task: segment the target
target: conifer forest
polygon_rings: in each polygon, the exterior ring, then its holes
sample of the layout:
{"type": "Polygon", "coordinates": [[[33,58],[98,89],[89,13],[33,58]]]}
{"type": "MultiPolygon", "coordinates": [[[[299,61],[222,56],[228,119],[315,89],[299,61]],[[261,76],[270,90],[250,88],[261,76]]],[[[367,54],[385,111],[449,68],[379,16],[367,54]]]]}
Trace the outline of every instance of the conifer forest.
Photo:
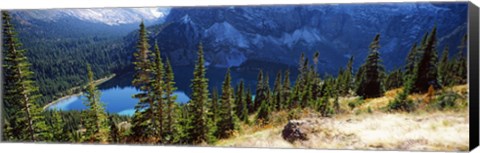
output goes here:
{"type": "MultiPolygon", "coordinates": [[[[203,11],[182,15],[195,10],[176,10],[173,7],[160,25],[143,19],[116,33],[104,30],[110,27],[98,27],[90,31],[110,33],[99,36],[86,32],[71,30],[67,26],[52,26],[48,31],[28,31],[43,26],[43,22],[27,20],[22,14],[14,11],[2,11],[2,140],[10,142],[82,143],[81,144],[149,144],[149,145],[193,145],[193,146],[269,147],[269,148],[387,149],[387,150],[432,150],[464,151],[468,149],[467,35],[461,24],[456,30],[444,25],[455,21],[415,22],[417,30],[408,34],[409,41],[392,36],[392,31],[370,30],[368,34],[354,35],[351,38],[343,38],[348,36],[333,36],[321,29],[317,31],[306,28],[297,31],[286,39],[286,33],[280,33],[275,37],[275,30],[296,25],[287,22],[257,22],[264,27],[278,27],[261,31],[241,20],[247,20],[247,17],[229,14],[251,9],[225,8],[224,22],[210,20],[224,20],[213,15],[212,19],[198,18],[203,11]],[[111,110],[120,106],[124,98],[104,99],[106,97],[125,96],[133,101],[130,114],[111,110]],[[53,109],[69,103],[61,101],[75,96],[79,97],[78,109],[53,109]],[[109,89],[132,89],[131,92],[111,95],[109,89]],[[345,50],[352,46],[359,46],[359,50],[341,51],[330,46],[343,46],[345,50]],[[259,48],[245,47],[256,42],[271,50],[265,51],[259,48]],[[303,36],[289,45],[275,45],[276,43],[285,43],[296,36],[303,36]],[[116,82],[112,81],[127,74],[130,79],[116,82]],[[332,43],[313,42],[332,38],[332,43]],[[284,42],[274,41],[273,38],[282,37],[284,42]],[[349,40],[361,40],[350,46],[349,40]],[[211,27],[203,32],[198,32],[202,27],[211,27]]],[[[392,28],[399,28],[393,31],[406,34],[405,27],[392,27],[404,23],[391,23],[392,28]]],[[[354,22],[341,16],[331,21],[354,22]]],[[[391,24],[379,20],[377,24],[391,24]]],[[[333,31],[334,27],[327,28],[326,31],[333,31]]],[[[340,33],[355,32],[343,30],[340,33]]],[[[84,23],[87,28],[86,21],[74,21],[84,23]]],[[[59,19],[56,22],[67,22],[59,19]]]]}

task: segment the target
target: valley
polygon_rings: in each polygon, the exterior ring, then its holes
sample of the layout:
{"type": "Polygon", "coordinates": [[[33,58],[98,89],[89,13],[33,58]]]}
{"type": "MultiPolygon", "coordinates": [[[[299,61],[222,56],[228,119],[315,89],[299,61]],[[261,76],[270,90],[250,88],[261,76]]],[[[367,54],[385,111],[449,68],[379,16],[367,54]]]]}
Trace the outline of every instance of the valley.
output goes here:
{"type": "Polygon", "coordinates": [[[467,5],[461,2],[447,3],[384,3],[372,4],[264,6],[142,8],[95,9],[24,10],[2,11],[3,59],[4,92],[2,114],[2,141],[17,142],[74,143],[87,144],[133,144],[295,148],[448,151],[464,151],[468,149],[468,107],[469,103],[467,29],[467,5]]]}

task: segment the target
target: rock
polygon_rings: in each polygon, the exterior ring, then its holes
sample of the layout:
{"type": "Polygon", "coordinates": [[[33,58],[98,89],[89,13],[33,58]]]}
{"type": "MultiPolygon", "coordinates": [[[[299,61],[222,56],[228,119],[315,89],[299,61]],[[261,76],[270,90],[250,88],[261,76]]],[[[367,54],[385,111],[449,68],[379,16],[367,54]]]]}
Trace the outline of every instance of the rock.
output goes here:
{"type": "Polygon", "coordinates": [[[132,125],[128,122],[124,121],[119,123],[118,123],[117,127],[118,126],[120,131],[126,131],[131,128],[132,125]]]}
{"type": "Polygon", "coordinates": [[[282,138],[292,143],[293,142],[298,140],[302,140],[303,141],[308,140],[308,134],[311,130],[311,126],[310,122],[303,120],[290,120],[287,124],[282,131],[282,138]]]}

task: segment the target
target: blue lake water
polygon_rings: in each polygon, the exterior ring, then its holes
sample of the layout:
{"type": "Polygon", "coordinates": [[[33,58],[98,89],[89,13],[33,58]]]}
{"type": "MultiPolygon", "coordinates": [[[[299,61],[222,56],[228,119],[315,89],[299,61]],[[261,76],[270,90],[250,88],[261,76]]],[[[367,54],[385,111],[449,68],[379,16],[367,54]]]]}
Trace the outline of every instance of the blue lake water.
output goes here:
{"type": "MultiPolygon", "coordinates": [[[[131,96],[140,92],[131,85],[133,74],[132,72],[127,72],[101,84],[97,87],[101,91],[101,95],[100,99],[104,104],[106,111],[110,113],[115,113],[123,115],[133,115],[135,111],[134,108],[138,101],[139,100],[131,96]]],[[[175,85],[178,89],[174,93],[177,97],[177,103],[185,103],[190,100],[189,96],[191,93],[190,84],[193,77],[193,66],[187,67],[174,67],[175,80],[176,84],[175,85]]],[[[231,84],[234,86],[243,80],[245,84],[245,89],[249,89],[254,95],[256,84],[258,70],[244,71],[233,69],[231,72],[232,80],[231,84]]],[[[66,111],[71,110],[83,110],[88,108],[84,104],[86,97],[82,95],[76,95],[64,99],[48,107],[49,110],[54,109],[66,111]]],[[[209,67],[206,76],[209,80],[209,89],[211,90],[214,88],[220,89],[225,76],[226,68],[221,68],[209,67]]],[[[276,71],[271,71],[266,70],[263,72],[268,72],[270,79],[270,84],[272,87],[276,71]]],[[[220,95],[222,93],[218,90],[220,95]]],[[[290,78],[295,78],[291,76],[290,78]]]]}
{"type": "MultiPolygon", "coordinates": [[[[101,90],[101,94],[102,94],[100,99],[104,104],[106,111],[112,113],[116,113],[122,115],[131,115],[135,112],[134,107],[138,102],[138,99],[132,98],[132,94],[133,95],[140,92],[133,87],[115,87],[104,90],[101,90]]],[[[84,104],[86,100],[86,97],[82,95],[78,95],[76,96],[72,96],[62,100],[55,104],[47,108],[50,110],[54,109],[67,111],[70,110],[83,110],[87,108],[84,104]]],[[[182,91],[177,91],[173,94],[177,96],[177,102],[181,103],[185,103],[190,100],[188,96],[182,91]]]]}

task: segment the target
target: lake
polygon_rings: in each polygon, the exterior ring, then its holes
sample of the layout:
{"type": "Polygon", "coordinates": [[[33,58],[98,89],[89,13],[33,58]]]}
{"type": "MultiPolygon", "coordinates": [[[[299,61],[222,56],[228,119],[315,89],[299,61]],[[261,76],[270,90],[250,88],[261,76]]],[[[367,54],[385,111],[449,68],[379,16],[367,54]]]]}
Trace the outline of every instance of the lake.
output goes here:
{"type": "MultiPolygon", "coordinates": [[[[107,112],[112,113],[116,113],[122,115],[133,115],[135,111],[134,106],[138,103],[138,99],[131,97],[135,94],[140,92],[135,87],[131,86],[133,75],[132,71],[117,76],[99,85],[98,87],[101,92],[101,96],[100,100],[104,105],[107,112]]],[[[190,100],[189,96],[191,93],[190,84],[193,77],[193,67],[174,67],[175,80],[177,89],[174,93],[177,97],[177,103],[185,103],[190,100]]],[[[49,110],[55,109],[64,111],[73,110],[83,110],[87,108],[84,104],[86,97],[82,95],[74,95],[63,99],[52,105],[47,108],[49,110]]],[[[242,71],[233,69],[231,70],[232,82],[232,86],[236,86],[242,79],[245,83],[245,88],[251,90],[254,95],[258,70],[242,71]]],[[[226,68],[218,68],[213,67],[208,68],[206,77],[209,79],[209,89],[217,88],[220,93],[221,86],[225,76],[226,68]]],[[[271,87],[275,78],[274,72],[269,72],[270,81],[271,87]]]]}

